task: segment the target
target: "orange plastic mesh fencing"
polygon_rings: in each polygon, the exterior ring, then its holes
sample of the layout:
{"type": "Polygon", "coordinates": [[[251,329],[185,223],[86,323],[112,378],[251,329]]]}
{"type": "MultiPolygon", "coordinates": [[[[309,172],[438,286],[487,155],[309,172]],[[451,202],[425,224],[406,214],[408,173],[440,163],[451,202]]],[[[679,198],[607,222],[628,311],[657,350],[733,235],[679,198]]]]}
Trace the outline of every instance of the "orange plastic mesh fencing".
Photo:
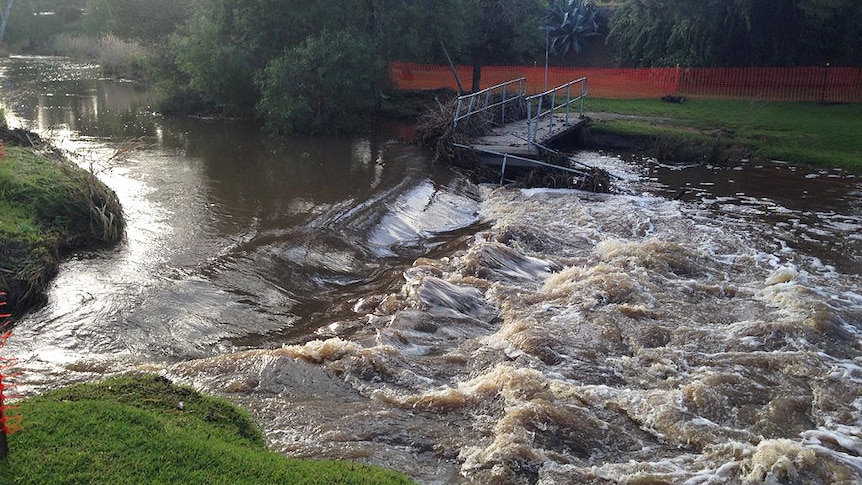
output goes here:
{"type": "MultiPolygon", "coordinates": [[[[19,397],[8,392],[16,386],[14,380],[19,375],[8,370],[17,364],[17,358],[12,358],[0,357],[0,432],[4,437],[14,433],[21,429],[21,414],[15,414],[10,415],[9,411],[17,410],[17,406],[12,406],[7,404],[8,399],[19,397]]],[[[10,314],[0,312],[0,350],[4,347],[8,339],[12,336],[12,332],[8,328],[10,324],[10,314]]],[[[6,293],[0,291],[0,308],[5,307],[6,303],[5,299],[6,293]]],[[[5,440],[0,448],[0,457],[4,456],[8,449],[5,449],[5,440]]]]}
{"type": "MultiPolygon", "coordinates": [[[[808,101],[834,103],[851,103],[862,102],[862,68],[824,66],[814,67],[696,68],[603,68],[548,67],[546,84],[544,66],[482,66],[481,76],[483,88],[521,77],[526,77],[528,94],[535,94],[581,77],[586,77],[589,85],[589,96],[603,98],[637,99],[662,97],[668,95],[702,98],[776,101],[808,101]]],[[[403,90],[458,89],[450,69],[446,66],[393,62],[390,66],[390,78],[395,88],[403,90]]],[[[472,73],[471,66],[455,66],[465,90],[470,88],[472,73]]]]}

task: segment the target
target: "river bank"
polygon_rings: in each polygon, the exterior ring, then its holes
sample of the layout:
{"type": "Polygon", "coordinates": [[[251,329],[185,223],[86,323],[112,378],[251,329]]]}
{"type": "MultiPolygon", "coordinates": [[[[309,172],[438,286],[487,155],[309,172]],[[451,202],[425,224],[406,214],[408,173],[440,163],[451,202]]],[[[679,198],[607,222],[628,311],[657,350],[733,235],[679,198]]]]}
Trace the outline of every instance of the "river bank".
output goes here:
{"type": "Polygon", "coordinates": [[[20,129],[11,130],[3,126],[0,130],[0,139],[5,147],[5,154],[0,160],[0,244],[0,286],[7,294],[7,309],[14,315],[20,315],[45,300],[45,291],[52,277],[56,274],[61,260],[72,251],[116,244],[123,236],[125,222],[117,195],[92,173],[79,167],[64,157],[62,153],[35,133],[20,129]]]}

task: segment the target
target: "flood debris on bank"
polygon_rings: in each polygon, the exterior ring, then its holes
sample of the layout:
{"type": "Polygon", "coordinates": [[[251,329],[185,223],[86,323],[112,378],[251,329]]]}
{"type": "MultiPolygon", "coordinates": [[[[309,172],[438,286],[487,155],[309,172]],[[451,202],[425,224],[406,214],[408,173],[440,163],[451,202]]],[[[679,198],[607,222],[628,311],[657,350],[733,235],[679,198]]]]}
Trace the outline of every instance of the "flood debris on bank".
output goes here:
{"type": "Polygon", "coordinates": [[[5,291],[10,310],[20,317],[26,310],[44,302],[47,285],[56,273],[61,258],[73,251],[117,243],[122,237],[126,228],[121,205],[115,193],[98,179],[94,174],[79,167],[66,158],[62,152],[33,132],[1,126],[0,139],[6,148],[6,157],[0,161],[0,191],[3,195],[0,205],[0,290],[5,291]]]}

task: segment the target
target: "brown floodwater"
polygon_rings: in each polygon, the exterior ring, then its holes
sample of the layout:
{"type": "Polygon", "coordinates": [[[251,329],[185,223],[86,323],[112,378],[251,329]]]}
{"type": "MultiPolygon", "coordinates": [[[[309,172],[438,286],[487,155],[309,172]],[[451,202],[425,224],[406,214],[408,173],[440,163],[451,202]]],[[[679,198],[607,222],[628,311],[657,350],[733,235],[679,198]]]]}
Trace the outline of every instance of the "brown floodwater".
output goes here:
{"type": "Polygon", "coordinates": [[[404,471],[423,484],[743,484],[762,483],[861,484],[862,468],[862,180],[850,173],[778,162],[680,166],[615,154],[583,152],[576,157],[618,175],[621,194],[476,186],[444,168],[431,166],[426,154],[400,141],[410,127],[379,124],[356,136],[274,138],[241,121],[165,118],[153,112],[151,93],[131,83],[99,79],[97,67],[61,59],[14,57],[0,60],[0,84],[11,123],[40,131],[119,193],[129,224],[125,240],[117,248],[74,254],[51,285],[48,305],[23,318],[6,350],[19,359],[24,394],[122,372],[147,370],[228,398],[252,411],[274,448],[291,456],[356,459],[404,471]]]}

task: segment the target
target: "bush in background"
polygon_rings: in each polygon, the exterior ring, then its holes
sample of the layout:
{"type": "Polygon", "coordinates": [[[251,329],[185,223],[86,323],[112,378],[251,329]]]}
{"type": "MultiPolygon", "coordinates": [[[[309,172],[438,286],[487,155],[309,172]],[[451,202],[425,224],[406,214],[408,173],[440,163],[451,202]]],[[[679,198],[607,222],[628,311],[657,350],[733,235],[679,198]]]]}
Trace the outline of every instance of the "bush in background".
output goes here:
{"type": "Polygon", "coordinates": [[[324,32],[317,36],[310,37],[302,43],[269,62],[260,81],[261,97],[257,105],[257,113],[271,130],[282,133],[298,132],[303,133],[337,132],[357,128],[359,113],[370,111],[374,102],[374,87],[382,83],[383,63],[368,37],[354,31],[341,31],[336,33],[324,32]]]}

